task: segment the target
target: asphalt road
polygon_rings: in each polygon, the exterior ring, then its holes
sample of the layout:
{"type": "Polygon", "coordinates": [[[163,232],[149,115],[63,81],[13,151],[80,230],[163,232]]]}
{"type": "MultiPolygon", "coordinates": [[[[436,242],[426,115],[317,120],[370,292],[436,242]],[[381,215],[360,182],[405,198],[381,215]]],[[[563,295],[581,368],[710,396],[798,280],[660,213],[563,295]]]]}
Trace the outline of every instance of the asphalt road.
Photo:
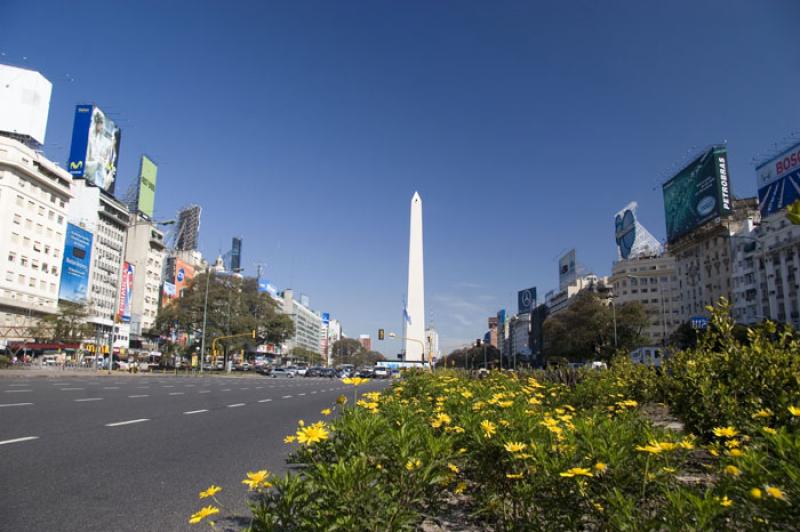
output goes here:
{"type": "MultiPolygon", "coordinates": [[[[285,472],[289,448],[282,439],[296,429],[299,418],[311,422],[324,418],[319,410],[332,405],[339,394],[352,394],[352,388],[338,380],[312,378],[278,379],[256,376],[245,378],[130,375],[43,376],[32,371],[0,379],[0,531],[52,530],[66,531],[189,530],[188,516],[205,504],[196,495],[213,483],[224,488],[217,497],[233,516],[243,520],[219,521],[223,528],[240,528],[248,523],[247,489],[241,482],[247,472],[266,468],[272,472],[285,472]]],[[[384,387],[386,381],[359,387],[359,393],[384,387]]]]}

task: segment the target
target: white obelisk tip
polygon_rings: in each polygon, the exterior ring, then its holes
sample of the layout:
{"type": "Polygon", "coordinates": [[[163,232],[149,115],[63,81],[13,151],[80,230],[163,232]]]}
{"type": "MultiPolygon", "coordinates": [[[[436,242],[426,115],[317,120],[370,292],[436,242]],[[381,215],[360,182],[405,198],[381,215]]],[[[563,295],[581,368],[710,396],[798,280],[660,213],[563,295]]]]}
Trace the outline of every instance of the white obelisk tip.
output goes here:
{"type": "Polygon", "coordinates": [[[411,202],[410,219],[407,306],[405,315],[406,323],[406,339],[405,345],[406,361],[426,361],[424,344],[425,338],[424,278],[423,241],[422,202],[419,193],[415,191],[411,202]]]}

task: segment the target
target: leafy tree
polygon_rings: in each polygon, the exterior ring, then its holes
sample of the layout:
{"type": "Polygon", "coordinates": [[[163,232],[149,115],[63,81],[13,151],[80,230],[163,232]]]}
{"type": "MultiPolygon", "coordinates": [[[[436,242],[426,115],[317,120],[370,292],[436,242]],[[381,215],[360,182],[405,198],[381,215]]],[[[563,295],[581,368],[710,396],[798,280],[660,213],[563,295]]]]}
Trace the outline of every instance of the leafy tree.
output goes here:
{"type": "Polygon", "coordinates": [[[359,361],[357,365],[368,366],[374,366],[376,362],[386,360],[383,354],[377,351],[371,350],[368,351],[364,350],[363,351],[355,355],[355,359],[359,361]]]}
{"type": "MultiPolygon", "coordinates": [[[[278,344],[294,334],[294,324],[289,316],[279,313],[276,302],[266,293],[258,292],[256,279],[216,275],[212,274],[208,281],[208,299],[206,345],[210,348],[212,339],[216,337],[244,334],[255,329],[257,340],[278,344]]],[[[165,335],[175,331],[193,334],[196,339],[194,343],[188,347],[189,352],[198,350],[202,333],[207,273],[195,276],[189,287],[185,289],[182,297],[169,303],[159,312],[155,329],[165,335]]],[[[227,357],[228,353],[253,343],[253,339],[248,337],[221,341],[220,346],[227,357]]]]}
{"type": "Polygon", "coordinates": [[[296,346],[291,349],[290,354],[293,358],[302,360],[309,364],[314,365],[322,363],[322,355],[319,353],[300,346],[296,346]]]}
{"type": "Polygon", "coordinates": [[[359,357],[365,350],[359,341],[351,338],[343,338],[333,343],[332,350],[333,361],[335,365],[346,364],[360,365],[361,361],[359,357]]]}
{"type": "Polygon", "coordinates": [[[59,305],[59,313],[42,317],[38,325],[34,327],[31,335],[40,341],[53,342],[76,343],[94,335],[95,330],[94,326],[88,323],[89,310],[85,303],[76,303],[62,300],[59,305]]]}
{"type": "Polygon", "coordinates": [[[490,344],[479,346],[472,346],[465,348],[460,348],[453,351],[443,359],[437,362],[437,366],[452,367],[468,369],[475,369],[484,367],[484,349],[488,368],[497,367],[501,367],[502,363],[502,358],[501,353],[497,348],[490,344]]]}
{"type": "Polygon", "coordinates": [[[566,309],[544,321],[544,350],[547,357],[562,357],[570,360],[579,361],[589,358],[609,359],[618,350],[628,351],[643,344],[642,329],[647,325],[648,319],[643,306],[638,302],[625,303],[614,308],[603,304],[597,295],[591,292],[585,291],[576,295],[574,300],[566,309]],[[614,339],[614,317],[616,313],[616,347],[614,339]]]}

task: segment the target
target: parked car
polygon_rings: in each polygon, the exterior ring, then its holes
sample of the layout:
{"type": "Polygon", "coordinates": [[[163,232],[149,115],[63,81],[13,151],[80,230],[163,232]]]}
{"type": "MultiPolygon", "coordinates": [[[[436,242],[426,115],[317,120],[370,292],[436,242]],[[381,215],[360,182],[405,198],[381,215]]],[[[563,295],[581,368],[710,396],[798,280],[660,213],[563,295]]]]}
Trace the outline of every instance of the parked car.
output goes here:
{"type": "Polygon", "coordinates": [[[366,368],[358,371],[356,375],[357,377],[366,378],[371,378],[375,375],[371,369],[366,369],[366,368]]]}
{"type": "Polygon", "coordinates": [[[319,374],[320,377],[335,378],[337,375],[337,371],[332,368],[321,368],[319,374]]]}
{"type": "Polygon", "coordinates": [[[305,366],[290,366],[288,369],[292,371],[297,375],[301,376],[305,376],[306,373],[308,368],[305,366]]]}
{"type": "Polygon", "coordinates": [[[390,378],[391,372],[389,368],[383,367],[376,367],[373,372],[374,378],[379,379],[383,379],[390,378]]]}
{"type": "Polygon", "coordinates": [[[319,377],[320,375],[320,371],[324,368],[316,367],[312,367],[307,369],[304,375],[306,377],[319,377]]]}
{"type": "Polygon", "coordinates": [[[289,378],[295,378],[295,373],[292,369],[288,368],[275,368],[270,372],[270,376],[274,378],[282,377],[289,378]]]}

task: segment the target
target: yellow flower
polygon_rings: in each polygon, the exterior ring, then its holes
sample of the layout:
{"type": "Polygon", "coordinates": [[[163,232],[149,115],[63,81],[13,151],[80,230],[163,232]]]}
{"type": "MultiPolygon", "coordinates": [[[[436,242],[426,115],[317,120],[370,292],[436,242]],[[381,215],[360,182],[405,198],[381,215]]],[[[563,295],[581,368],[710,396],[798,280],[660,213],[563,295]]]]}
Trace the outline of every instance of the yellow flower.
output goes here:
{"type": "Polygon", "coordinates": [[[473,393],[472,392],[468,390],[465,390],[461,392],[462,397],[466,398],[464,399],[469,399],[473,397],[473,393]]]}
{"type": "Polygon", "coordinates": [[[599,462],[594,465],[594,469],[601,473],[606,471],[608,467],[605,463],[601,462],[599,462]]]}
{"type": "Polygon", "coordinates": [[[497,428],[495,424],[488,420],[483,420],[480,425],[484,433],[485,437],[490,438],[496,433],[497,428]]]}
{"type": "Polygon", "coordinates": [[[762,490],[756,487],[755,487],[750,490],[750,495],[755,499],[761,499],[762,495],[762,490]]]}
{"type": "Polygon", "coordinates": [[[713,429],[714,435],[718,437],[724,437],[731,438],[736,436],[739,432],[733,427],[730,426],[726,427],[717,427],[713,429]]]}
{"type": "Polygon", "coordinates": [[[460,434],[465,432],[465,428],[464,430],[463,427],[459,426],[453,426],[452,429],[453,432],[460,434]]]}
{"type": "Polygon", "coordinates": [[[369,379],[358,377],[348,377],[341,380],[345,384],[349,384],[357,387],[358,386],[367,382],[368,382],[369,379]]]}
{"type": "Polygon", "coordinates": [[[454,473],[458,474],[460,471],[459,467],[454,464],[450,463],[448,463],[447,467],[454,473]]]}
{"type": "Polygon", "coordinates": [[[433,428],[438,428],[444,425],[450,424],[452,420],[450,416],[444,413],[440,413],[430,423],[433,428]]]}
{"type": "Polygon", "coordinates": [[[285,444],[290,444],[295,442],[296,440],[296,436],[292,435],[287,435],[283,440],[285,444]]]}
{"type": "Polygon", "coordinates": [[[744,455],[744,453],[739,449],[735,449],[735,448],[728,451],[727,454],[732,457],[740,457],[744,455]]]}
{"type": "Polygon", "coordinates": [[[790,413],[794,416],[800,416],[800,407],[793,406],[789,406],[788,409],[790,413]]]}
{"type": "Polygon", "coordinates": [[[687,450],[691,450],[694,449],[694,445],[693,441],[691,437],[687,437],[677,444],[682,448],[687,450]]]}
{"type": "Polygon", "coordinates": [[[727,496],[725,496],[721,499],[720,504],[724,507],[728,507],[732,506],[733,502],[734,501],[730,500],[727,496]]]}
{"type": "Polygon", "coordinates": [[[329,439],[329,432],[325,429],[324,424],[321,422],[310,426],[298,429],[297,433],[297,441],[302,444],[309,445],[325,440],[329,439]]]}
{"type": "Polygon", "coordinates": [[[420,459],[416,458],[411,458],[413,459],[409,459],[405,465],[405,467],[409,472],[421,467],[422,464],[420,459]]]}
{"type": "Polygon", "coordinates": [[[537,405],[541,404],[541,400],[536,397],[532,397],[528,399],[528,403],[532,405],[537,405]]]}
{"type": "Polygon", "coordinates": [[[513,405],[513,401],[507,400],[505,401],[501,401],[497,402],[497,405],[502,408],[508,408],[512,406],[513,405]]]}
{"type": "Polygon", "coordinates": [[[644,446],[637,446],[636,449],[638,451],[646,452],[654,454],[658,454],[665,451],[671,451],[677,448],[680,445],[675,443],[669,442],[654,442],[650,441],[648,445],[644,446]]]}
{"type": "Polygon", "coordinates": [[[268,488],[273,485],[267,481],[270,474],[267,470],[261,470],[257,472],[247,472],[247,478],[242,481],[243,484],[247,485],[250,491],[252,491],[261,488],[268,488]]]}
{"type": "Polygon", "coordinates": [[[504,427],[506,427],[510,426],[510,422],[504,419],[500,419],[502,420],[499,420],[499,424],[504,427]]]}
{"type": "Polygon", "coordinates": [[[468,485],[464,482],[459,482],[455,488],[454,491],[455,494],[460,494],[464,492],[467,486],[468,485]]]}
{"type": "Polygon", "coordinates": [[[348,401],[347,397],[343,394],[342,394],[337,397],[336,402],[337,404],[342,405],[346,404],[348,401]]]}
{"type": "Polygon", "coordinates": [[[328,416],[332,414],[332,410],[330,408],[326,408],[321,411],[322,416],[323,415],[328,416]]]}
{"type": "Polygon", "coordinates": [[[752,415],[753,418],[764,418],[769,417],[772,415],[772,411],[769,409],[761,409],[752,415]]]}
{"type": "Polygon", "coordinates": [[[509,479],[519,479],[523,477],[523,474],[521,473],[508,473],[504,476],[509,479]]]}
{"type": "Polygon", "coordinates": [[[204,498],[212,497],[217,493],[223,490],[222,489],[222,488],[218,486],[212,484],[208,489],[199,493],[199,498],[203,499],[204,498]]]}
{"type": "Polygon", "coordinates": [[[196,524],[200,522],[207,517],[214,515],[220,512],[220,510],[213,506],[206,506],[191,516],[189,520],[189,524],[196,524]]]}
{"type": "Polygon", "coordinates": [[[769,496],[781,500],[786,500],[786,496],[784,492],[780,488],[772,486],[767,486],[766,491],[769,496]]]}
{"type": "Polygon", "coordinates": [[[773,428],[766,426],[761,428],[763,429],[762,430],[767,433],[771,435],[773,435],[777,434],[777,431],[773,428]]]}
{"type": "Polygon", "coordinates": [[[676,469],[671,467],[666,467],[666,466],[661,469],[664,473],[668,473],[668,474],[677,472],[676,471],[676,469]]]}
{"type": "Polygon", "coordinates": [[[737,477],[741,475],[741,470],[737,467],[733,465],[726,465],[724,469],[724,473],[737,477]]]}
{"type": "Polygon", "coordinates": [[[511,453],[517,453],[522,451],[527,448],[527,444],[518,442],[509,442],[504,445],[504,447],[507,451],[511,453]]]}
{"type": "Polygon", "coordinates": [[[576,467],[570,469],[565,472],[560,473],[560,476],[565,477],[572,478],[570,477],[580,476],[593,477],[593,475],[589,469],[585,468],[576,467]]]}

